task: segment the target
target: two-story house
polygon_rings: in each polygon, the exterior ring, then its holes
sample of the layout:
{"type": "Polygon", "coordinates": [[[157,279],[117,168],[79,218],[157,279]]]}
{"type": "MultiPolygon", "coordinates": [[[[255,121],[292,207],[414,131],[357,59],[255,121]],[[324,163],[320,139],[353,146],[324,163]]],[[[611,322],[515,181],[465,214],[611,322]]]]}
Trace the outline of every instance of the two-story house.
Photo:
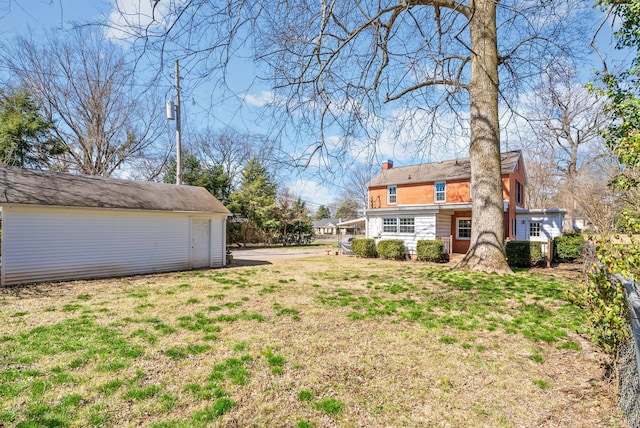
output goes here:
{"type": "MultiPolygon", "coordinates": [[[[409,252],[415,253],[417,240],[432,240],[438,238],[451,238],[451,250],[455,253],[465,253],[469,248],[472,224],[470,186],[470,159],[462,159],[394,168],[391,160],[382,164],[382,172],[367,183],[369,194],[369,207],[364,211],[366,223],[366,236],[377,240],[386,239],[403,239],[409,252]]],[[[524,162],[520,151],[511,151],[501,154],[504,213],[505,239],[515,239],[519,236],[518,227],[523,228],[523,224],[517,217],[518,212],[525,213],[525,189],[526,181],[524,162]]]]}

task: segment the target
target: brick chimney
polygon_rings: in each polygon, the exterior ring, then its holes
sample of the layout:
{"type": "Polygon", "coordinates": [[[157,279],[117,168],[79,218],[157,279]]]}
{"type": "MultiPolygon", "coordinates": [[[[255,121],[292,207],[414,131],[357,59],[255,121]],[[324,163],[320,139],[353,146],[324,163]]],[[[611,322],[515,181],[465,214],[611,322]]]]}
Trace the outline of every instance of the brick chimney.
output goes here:
{"type": "Polygon", "coordinates": [[[392,168],[393,166],[393,162],[392,160],[388,160],[382,163],[382,171],[385,171],[392,168]]]}

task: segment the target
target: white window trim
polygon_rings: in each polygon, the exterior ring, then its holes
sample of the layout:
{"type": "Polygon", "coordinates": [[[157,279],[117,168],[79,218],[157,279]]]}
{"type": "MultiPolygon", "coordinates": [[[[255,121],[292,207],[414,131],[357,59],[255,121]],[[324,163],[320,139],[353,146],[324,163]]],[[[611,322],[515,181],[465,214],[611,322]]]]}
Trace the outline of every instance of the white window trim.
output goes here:
{"type": "Polygon", "coordinates": [[[532,237],[541,237],[543,233],[542,221],[531,221],[529,224],[529,236],[532,237]],[[537,234],[531,234],[533,225],[538,225],[537,230],[537,234]]]}
{"type": "Polygon", "coordinates": [[[387,189],[387,204],[390,205],[396,205],[397,203],[397,186],[388,186],[387,189]],[[391,190],[392,188],[396,190],[395,191],[394,195],[395,199],[392,203],[391,200],[391,190]]]}
{"type": "Polygon", "coordinates": [[[383,218],[382,223],[382,233],[385,234],[397,234],[399,229],[398,228],[398,218],[392,217],[386,217],[388,218],[383,218]],[[385,220],[395,220],[395,224],[393,225],[385,225],[385,220]],[[389,231],[385,231],[385,227],[392,227],[390,226],[395,226],[395,231],[391,232],[389,231]]]}
{"type": "MultiPolygon", "coordinates": [[[[382,221],[382,234],[397,235],[415,235],[415,217],[385,217],[382,221]],[[410,219],[414,221],[412,226],[414,230],[413,232],[400,232],[401,222],[402,219],[410,219]],[[385,226],[390,227],[393,225],[385,225],[384,222],[386,220],[395,220],[395,231],[391,232],[389,231],[385,231],[385,226]]],[[[406,227],[409,225],[401,225],[406,227]]]]}
{"type": "Polygon", "coordinates": [[[440,181],[434,183],[434,202],[437,203],[446,203],[446,181],[440,181]],[[437,189],[438,184],[443,184],[444,186],[444,191],[442,192],[438,192],[437,189]],[[438,200],[438,193],[442,193],[444,197],[442,200],[438,200]]]}
{"type": "Polygon", "coordinates": [[[415,217],[398,217],[398,234],[416,235],[415,234],[415,217]],[[404,226],[405,227],[411,227],[413,228],[413,232],[403,232],[399,230],[404,226]],[[403,226],[402,221],[403,220],[408,220],[413,220],[413,224],[409,225],[405,224],[403,226]]]}
{"type": "Polygon", "coordinates": [[[463,220],[470,220],[471,222],[472,218],[470,217],[460,217],[456,219],[456,239],[459,240],[469,240],[472,238],[468,237],[460,237],[460,221],[463,220]]]}

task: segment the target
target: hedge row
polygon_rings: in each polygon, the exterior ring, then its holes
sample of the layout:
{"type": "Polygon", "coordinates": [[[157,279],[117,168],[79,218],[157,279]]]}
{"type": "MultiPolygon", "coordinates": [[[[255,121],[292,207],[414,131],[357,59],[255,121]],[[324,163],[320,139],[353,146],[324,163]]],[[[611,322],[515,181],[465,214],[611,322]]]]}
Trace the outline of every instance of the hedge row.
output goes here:
{"type": "Polygon", "coordinates": [[[403,260],[405,257],[405,246],[403,240],[381,240],[377,246],[377,252],[380,258],[394,260],[403,260]]]}
{"type": "Polygon", "coordinates": [[[351,251],[357,256],[367,258],[372,258],[377,257],[377,254],[375,240],[370,238],[361,238],[359,239],[353,239],[351,242],[351,251]]]}
{"type": "Polygon", "coordinates": [[[523,241],[507,241],[505,245],[505,251],[507,260],[510,265],[516,267],[529,267],[534,266],[543,261],[541,242],[523,241]]]}
{"type": "Polygon", "coordinates": [[[564,261],[574,261],[582,256],[585,244],[585,240],[582,234],[578,233],[568,233],[557,237],[554,239],[556,254],[558,258],[564,261]]]}
{"type": "MultiPolygon", "coordinates": [[[[403,240],[381,240],[376,247],[375,239],[368,238],[362,239],[352,239],[351,248],[352,252],[359,257],[370,258],[380,257],[384,259],[401,260],[405,257],[406,249],[403,240]]],[[[508,263],[515,267],[529,267],[537,265],[543,261],[542,242],[522,241],[507,241],[505,245],[505,251],[508,263]]],[[[555,238],[556,255],[564,261],[574,260],[582,256],[585,241],[581,234],[564,234],[555,238]]],[[[416,248],[418,260],[432,262],[443,262],[443,242],[439,240],[418,240],[416,248]]]]}
{"type": "MultiPolygon", "coordinates": [[[[384,259],[397,260],[401,260],[405,258],[406,248],[403,240],[380,240],[376,247],[374,239],[368,238],[360,238],[351,240],[351,251],[357,256],[365,258],[372,258],[379,257],[384,259]]],[[[419,240],[417,243],[417,258],[422,261],[439,262],[443,261],[442,255],[443,247],[442,241],[438,240],[419,240]]]]}
{"type": "Polygon", "coordinates": [[[439,240],[419,240],[416,247],[417,255],[418,260],[432,262],[442,262],[444,243],[439,240]]]}

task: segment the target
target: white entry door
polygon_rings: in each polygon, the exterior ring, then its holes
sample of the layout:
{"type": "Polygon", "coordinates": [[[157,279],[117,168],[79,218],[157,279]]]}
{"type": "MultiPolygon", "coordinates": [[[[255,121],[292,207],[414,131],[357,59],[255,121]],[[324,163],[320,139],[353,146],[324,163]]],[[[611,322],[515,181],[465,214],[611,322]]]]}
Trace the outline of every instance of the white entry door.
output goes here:
{"type": "Polygon", "coordinates": [[[207,219],[191,219],[191,267],[196,268],[209,267],[210,263],[210,221],[207,219]]]}

